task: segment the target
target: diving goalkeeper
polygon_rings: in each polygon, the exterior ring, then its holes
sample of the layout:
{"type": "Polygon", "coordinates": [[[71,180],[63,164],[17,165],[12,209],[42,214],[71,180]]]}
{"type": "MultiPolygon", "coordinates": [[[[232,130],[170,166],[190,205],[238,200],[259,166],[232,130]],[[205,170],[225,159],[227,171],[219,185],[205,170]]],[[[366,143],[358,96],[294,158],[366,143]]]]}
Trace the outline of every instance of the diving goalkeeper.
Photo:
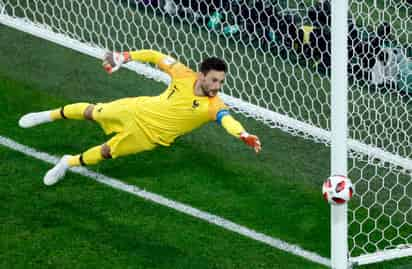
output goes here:
{"type": "Polygon", "coordinates": [[[162,70],[170,75],[172,79],[171,83],[163,93],[157,96],[146,96],[125,98],[106,103],[91,104],[87,103],[79,103],[71,104],[52,110],[26,114],[19,121],[19,125],[24,128],[32,127],[40,124],[63,119],[90,120],[97,122],[102,128],[106,134],[116,134],[110,139],[101,145],[93,147],[78,155],[64,155],[56,165],[46,173],[43,180],[45,185],[52,185],[62,179],[68,168],[83,165],[94,165],[105,159],[109,159],[154,149],[157,146],[170,146],[175,139],[210,121],[214,121],[225,128],[227,132],[236,137],[254,149],[258,153],[261,149],[261,144],[257,136],[248,134],[239,122],[231,116],[227,107],[217,95],[224,81],[226,70],[226,65],[224,61],[218,58],[207,58],[202,62],[198,73],[172,58],[154,50],[141,50],[128,52],[110,52],[105,55],[103,62],[103,68],[110,74],[118,70],[122,64],[132,61],[148,62],[156,65],[162,70]]]}

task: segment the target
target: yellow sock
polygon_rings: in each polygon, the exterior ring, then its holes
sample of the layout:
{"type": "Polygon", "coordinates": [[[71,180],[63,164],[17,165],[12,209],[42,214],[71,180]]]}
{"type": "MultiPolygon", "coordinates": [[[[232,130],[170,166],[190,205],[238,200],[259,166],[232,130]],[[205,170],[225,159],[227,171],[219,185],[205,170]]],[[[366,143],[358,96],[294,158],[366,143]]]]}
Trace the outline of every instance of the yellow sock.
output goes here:
{"type": "Polygon", "coordinates": [[[80,166],[81,165],[80,160],[80,154],[78,155],[72,156],[68,159],[68,163],[70,167],[80,166]]]}
{"type": "Polygon", "coordinates": [[[68,119],[75,119],[80,120],[84,119],[84,112],[86,109],[90,104],[88,103],[74,103],[76,104],[72,104],[64,106],[63,109],[61,108],[56,109],[51,111],[51,118],[54,120],[62,119],[64,117],[63,116],[68,119]]]}
{"type": "MultiPolygon", "coordinates": [[[[88,150],[82,154],[82,158],[83,164],[88,165],[93,165],[99,163],[103,158],[101,154],[101,146],[97,146],[88,150]]],[[[80,159],[79,157],[79,162],[81,162],[80,159]]]]}
{"type": "Polygon", "coordinates": [[[60,108],[58,109],[52,110],[50,115],[53,121],[56,120],[62,119],[61,113],[61,109],[60,108]]]}

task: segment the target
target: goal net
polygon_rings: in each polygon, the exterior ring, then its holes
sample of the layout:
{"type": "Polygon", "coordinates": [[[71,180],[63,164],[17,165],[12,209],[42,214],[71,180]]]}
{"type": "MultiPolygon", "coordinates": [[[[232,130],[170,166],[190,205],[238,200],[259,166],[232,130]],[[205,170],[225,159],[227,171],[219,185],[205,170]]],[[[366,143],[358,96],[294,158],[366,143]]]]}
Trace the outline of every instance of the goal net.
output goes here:
{"type": "MultiPolygon", "coordinates": [[[[0,0],[0,22],[7,25],[96,57],[102,57],[106,50],[127,50],[145,48],[159,50],[172,55],[193,68],[205,55],[215,55],[228,60],[230,72],[222,95],[225,102],[238,112],[294,135],[329,145],[331,138],[330,126],[331,102],[331,1],[299,0],[261,1],[243,0],[111,0],[36,0],[0,0]]],[[[349,74],[348,105],[348,145],[349,161],[348,174],[355,186],[355,196],[349,205],[348,220],[349,257],[352,263],[363,264],[412,255],[412,59],[412,44],[411,0],[367,1],[349,0],[348,69],[349,74]]],[[[141,64],[127,64],[127,67],[145,75],[167,83],[169,79],[167,75],[141,64]]]]}
{"type": "Polygon", "coordinates": [[[378,261],[394,257],[411,255],[412,232],[412,184],[411,180],[412,134],[412,57],[410,45],[412,40],[412,23],[410,19],[412,6],[410,1],[350,1],[349,46],[349,67],[350,77],[349,100],[349,130],[351,138],[382,152],[382,157],[375,156],[373,151],[363,154],[352,150],[349,165],[349,176],[356,181],[356,195],[354,203],[351,203],[349,215],[349,248],[351,257],[362,256],[354,259],[360,264],[378,261]]]}

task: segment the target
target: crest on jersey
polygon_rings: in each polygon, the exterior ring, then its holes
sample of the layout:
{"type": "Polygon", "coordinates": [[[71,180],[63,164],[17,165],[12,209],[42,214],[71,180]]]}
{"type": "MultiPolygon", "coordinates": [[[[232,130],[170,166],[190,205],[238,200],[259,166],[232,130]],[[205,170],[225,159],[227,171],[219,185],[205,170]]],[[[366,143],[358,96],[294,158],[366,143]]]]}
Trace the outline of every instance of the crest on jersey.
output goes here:
{"type": "Polygon", "coordinates": [[[195,99],[196,100],[193,100],[192,108],[195,109],[200,106],[200,105],[199,101],[195,99]]]}

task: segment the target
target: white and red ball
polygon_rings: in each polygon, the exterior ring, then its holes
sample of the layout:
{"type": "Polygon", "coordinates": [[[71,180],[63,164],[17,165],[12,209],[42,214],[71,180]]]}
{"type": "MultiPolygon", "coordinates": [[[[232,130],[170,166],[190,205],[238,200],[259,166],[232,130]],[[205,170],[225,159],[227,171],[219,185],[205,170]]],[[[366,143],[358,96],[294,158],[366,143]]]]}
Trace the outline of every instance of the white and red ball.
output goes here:
{"type": "Polygon", "coordinates": [[[353,186],[351,180],[345,176],[339,175],[333,175],[328,178],[323,184],[322,189],[323,196],[325,200],[331,204],[338,205],[344,204],[348,202],[352,198],[353,192],[353,186]]]}

